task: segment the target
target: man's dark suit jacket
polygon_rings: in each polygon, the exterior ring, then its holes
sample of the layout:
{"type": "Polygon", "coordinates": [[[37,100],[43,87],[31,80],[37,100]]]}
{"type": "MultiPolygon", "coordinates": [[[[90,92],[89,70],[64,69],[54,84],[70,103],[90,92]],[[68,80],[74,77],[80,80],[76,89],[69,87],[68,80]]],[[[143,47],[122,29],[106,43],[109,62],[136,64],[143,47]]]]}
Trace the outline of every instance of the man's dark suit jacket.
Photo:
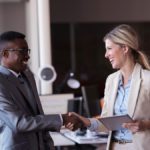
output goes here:
{"type": "Polygon", "coordinates": [[[37,91],[35,81],[32,73],[28,70],[24,71],[23,74],[29,84],[31,93],[33,97],[32,101],[36,104],[34,108],[33,107],[30,103],[31,99],[30,100],[27,96],[26,90],[24,90],[18,79],[14,74],[4,67],[0,66],[0,150],[50,150],[54,149],[53,141],[52,140],[48,133],[48,131],[59,131],[61,127],[61,120],[59,115],[43,115],[43,113],[41,105],[37,91]]]}

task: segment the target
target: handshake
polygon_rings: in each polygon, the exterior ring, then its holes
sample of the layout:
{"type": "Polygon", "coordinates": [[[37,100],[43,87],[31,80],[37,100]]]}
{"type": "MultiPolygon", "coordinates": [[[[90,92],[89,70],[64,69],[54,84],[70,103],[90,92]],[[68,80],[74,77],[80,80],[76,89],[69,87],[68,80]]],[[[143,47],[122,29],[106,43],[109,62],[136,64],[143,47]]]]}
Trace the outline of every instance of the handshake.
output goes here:
{"type": "Polygon", "coordinates": [[[90,122],[89,119],[79,115],[77,113],[73,112],[70,112],[66,114],[62,114],[63,121],[63,125],[67,128],[74,131],[78,129],[79,128],[84,128],[88,126],[90,126],[90,122]]]}

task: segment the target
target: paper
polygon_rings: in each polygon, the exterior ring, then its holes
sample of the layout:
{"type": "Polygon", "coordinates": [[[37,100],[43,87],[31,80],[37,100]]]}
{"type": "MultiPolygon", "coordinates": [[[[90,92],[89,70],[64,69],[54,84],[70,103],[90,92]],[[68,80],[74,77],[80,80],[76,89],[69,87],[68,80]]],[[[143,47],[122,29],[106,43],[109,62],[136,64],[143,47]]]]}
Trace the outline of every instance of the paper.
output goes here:
{"type": "Polygon", "coordinates": [[[68,131],[70,132],[65,132],[62,134],[66,137],[79,144],[106,144],[107,143],[107,139],[109,138],[105,138],[97,136],[91,136],[90,134],[90,136],[86,134],[84,136],[80,136],[76,135],[76,132],[68,131]]]}
{"type": "Polygon", "coordinates": [[[107,129],[112,131],[119,130],[122,128],[122,124],[124,123],[128,123],[133,121],[131,117],[128,115],[118,115],[120,116],[116,116],[108,117],[100,118],[99,120],[107,129]]]}

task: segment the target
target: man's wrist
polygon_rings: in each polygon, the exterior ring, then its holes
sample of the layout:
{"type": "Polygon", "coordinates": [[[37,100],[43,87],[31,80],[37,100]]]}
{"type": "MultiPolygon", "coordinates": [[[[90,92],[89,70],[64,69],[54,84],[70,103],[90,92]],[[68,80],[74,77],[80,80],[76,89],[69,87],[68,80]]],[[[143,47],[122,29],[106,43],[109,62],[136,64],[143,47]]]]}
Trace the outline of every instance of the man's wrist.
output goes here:
{"type": "Polygon", "coordinates": [[[62,114],[61,117],[62,115],[63,125],[66,124],[67,120],[67,114],[62,114]]]}
{"type": "Polygon", "coordinates": [[[62,127],[63,125],[63,119],[62,114],[59,114],[61,122],[62,127]]]}

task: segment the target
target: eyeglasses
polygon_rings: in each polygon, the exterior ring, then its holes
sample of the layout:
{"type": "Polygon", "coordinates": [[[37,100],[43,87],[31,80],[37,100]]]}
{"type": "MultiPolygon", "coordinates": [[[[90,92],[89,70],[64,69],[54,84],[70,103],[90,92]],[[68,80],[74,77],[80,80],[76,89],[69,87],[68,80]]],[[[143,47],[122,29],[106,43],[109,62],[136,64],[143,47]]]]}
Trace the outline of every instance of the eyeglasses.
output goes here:
{"type": "Polygon", "coordinates": [[[6,49],[4,50],[11,51],[17,51],[21,53],[22,54],[28,54],[29,56],[31,49],[25,49],[27,48],[23,49],[6,49]]]}

